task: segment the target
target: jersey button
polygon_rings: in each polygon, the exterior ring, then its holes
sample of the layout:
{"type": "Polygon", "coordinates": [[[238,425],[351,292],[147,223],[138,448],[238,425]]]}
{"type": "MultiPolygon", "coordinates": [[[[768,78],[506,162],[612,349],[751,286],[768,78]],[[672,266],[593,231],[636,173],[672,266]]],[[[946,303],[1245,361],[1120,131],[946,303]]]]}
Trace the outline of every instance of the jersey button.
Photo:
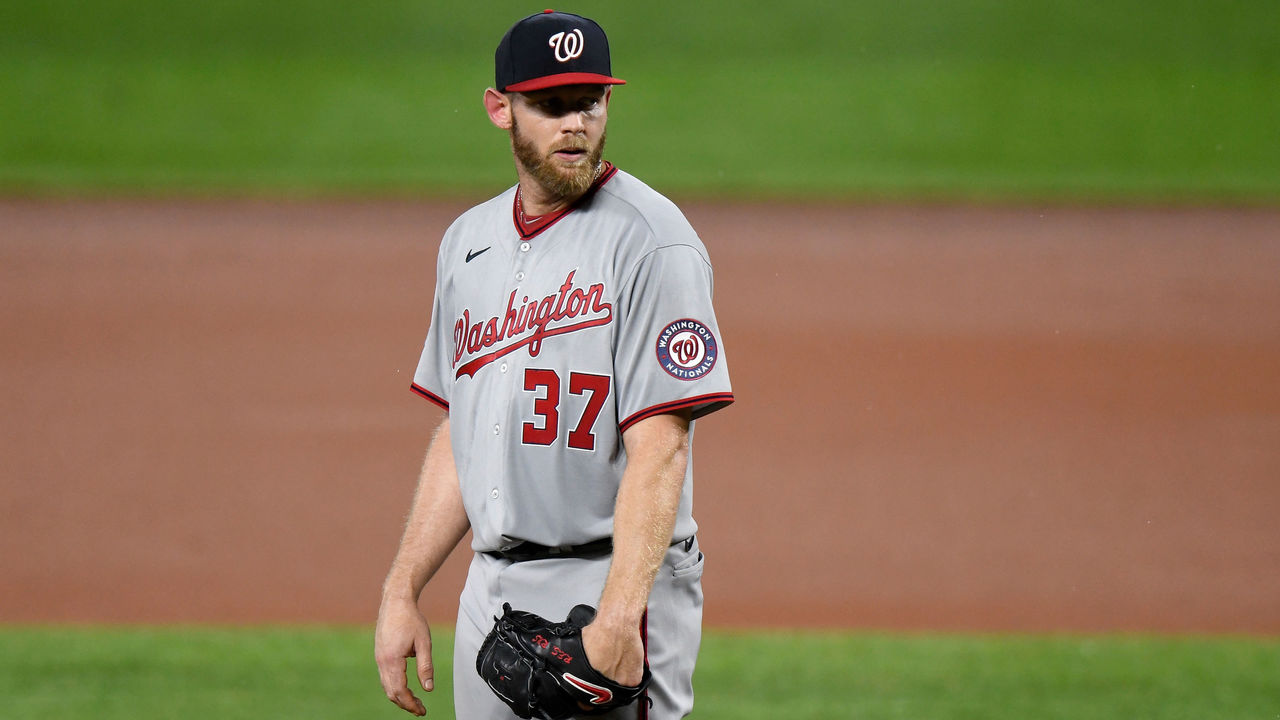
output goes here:
{"type": "Polygon", "coordinates": [[[508,366],[506,362],[502,362],[500,366],[500,372],[505,373],[508,371],[508,366]]]}
{"type": "Polygon", "coordinates": [[[522,271],[518,271],[515,275],[515,279],[518,281],[522,281],[525,277],[525,273],[522,271]]]}
{"type": "Polygon", "coordinates": [[[496,500],[500,497],[500,493],[498,489],[494,487],[490,494],[491,499],[496,500]]]}
{"type": "Polygon", "coordinates": [[[493,434],[496,436],[500,434],[500,425],[496,424],[493,427],[493,434]]]}
{"type": "Polygon", "coordinates": [[[525,241],[520,243],[519,250],[522,252],[528,252],[531,246],[529,242],[525,241]]]}

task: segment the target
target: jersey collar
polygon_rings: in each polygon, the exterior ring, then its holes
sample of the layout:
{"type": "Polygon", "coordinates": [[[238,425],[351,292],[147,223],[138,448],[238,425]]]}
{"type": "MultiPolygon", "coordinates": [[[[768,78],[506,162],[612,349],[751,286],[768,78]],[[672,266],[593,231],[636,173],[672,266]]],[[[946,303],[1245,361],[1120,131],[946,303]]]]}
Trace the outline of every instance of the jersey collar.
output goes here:
{"type": "Polygon", "coordinates": [[[579,207],[616,174],[617,168],[607,161],[602,164],[602,170],[599,176],[589,189],[576,201],[567,207],[556,212],[530,218],[522,214],[521,195],[518,188],[513,201],[512,216],[516,231],[523,240],[528,240],[536,236],[579,207]]]}

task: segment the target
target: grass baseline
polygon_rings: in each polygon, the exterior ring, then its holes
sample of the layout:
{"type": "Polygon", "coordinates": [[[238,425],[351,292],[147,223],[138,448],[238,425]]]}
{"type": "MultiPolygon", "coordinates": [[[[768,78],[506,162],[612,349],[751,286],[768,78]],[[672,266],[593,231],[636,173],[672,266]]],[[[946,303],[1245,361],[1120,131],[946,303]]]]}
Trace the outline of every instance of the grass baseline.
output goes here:
{"type": "MultiPolygon", "coordinates": [[[[951,719],[1058,718],[1206,720],[1273,720],[1280,710],[1280,638],[1111,635],[1085,636],[896,634],[851,632],[752,632],[707,630],[695,678],[696,718],[703,720],[768,718],[951,719]]],[[[85,715],[102,719],[369,718],[402,716],[382,695],[373,661],[371,628],[327,627],[0,627],[0,704],[7,719],[28,720],[85,715]]],[[[437,690],[426,697],[430,718],[451,718],[451,633],[436,632],[437,690]]]]}

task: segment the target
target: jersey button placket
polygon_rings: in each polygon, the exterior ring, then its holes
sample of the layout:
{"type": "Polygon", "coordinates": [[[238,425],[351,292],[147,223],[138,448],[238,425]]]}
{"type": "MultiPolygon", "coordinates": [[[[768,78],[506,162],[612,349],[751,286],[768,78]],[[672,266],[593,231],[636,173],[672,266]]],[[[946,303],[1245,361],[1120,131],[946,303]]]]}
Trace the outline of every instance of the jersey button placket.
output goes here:
{"type": "MultiPolygon", "coordinates": [[[[512,275],[517,282],[522,282],[526,276],[524,270],[519,268],[519,264],[524,262],[523,258],[518,255],[512,258],[516,266],[512,275]]],[[[492,487],[488,495],[490,502],[498,502],[502,495],[501,487],[492,487]]],[[[500,423],[495,423],[491,429],[496,442],[501,443],[502,428],[500,423]]],[[[506,375],[512,369],[508,361],[504,360],[499,363],[497,368],[502,375],[506,375]]],[[[532,245],[527,241],[521,241],[518,247],[519,253],[528,253],[532,245]]],[[[505,465],[505,453],[500,451],[497,453],[501,465],[505,465]]],[[[506,399],[508,411],[515,395],[508,395],[506,399]]],[[[506,467],[500,467],[498,476],[503,478],[506,467]]]]}
{"type": "MultiPolygon", "coordinates": [[[[489,494],[490,501],[495,501],[499,499],[501,494],[499,488],[494,487],[489,494]]],[[[492,430],[494,437],[499,437],[501,434],[501,424],[494,424],[492,430]]]]}

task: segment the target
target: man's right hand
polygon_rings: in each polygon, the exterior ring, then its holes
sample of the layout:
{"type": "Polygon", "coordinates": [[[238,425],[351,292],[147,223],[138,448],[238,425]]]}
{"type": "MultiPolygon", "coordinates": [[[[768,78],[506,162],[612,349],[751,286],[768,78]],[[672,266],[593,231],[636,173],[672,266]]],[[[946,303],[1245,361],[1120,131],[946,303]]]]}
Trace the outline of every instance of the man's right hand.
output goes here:
{"type": "Polygon", "coordinates": [[[375,633],[375,655],[381,683],[388,699],[404,710],[418,716],[426,715],[425,705],[409,690],[406,668],[407,658],[416,657],[418,679],[424,690],[430,693],[434,688],[434,670],[432,662],[430,628],[416,603],[407,599],[384,598],[380,608],[375,633]]]}

